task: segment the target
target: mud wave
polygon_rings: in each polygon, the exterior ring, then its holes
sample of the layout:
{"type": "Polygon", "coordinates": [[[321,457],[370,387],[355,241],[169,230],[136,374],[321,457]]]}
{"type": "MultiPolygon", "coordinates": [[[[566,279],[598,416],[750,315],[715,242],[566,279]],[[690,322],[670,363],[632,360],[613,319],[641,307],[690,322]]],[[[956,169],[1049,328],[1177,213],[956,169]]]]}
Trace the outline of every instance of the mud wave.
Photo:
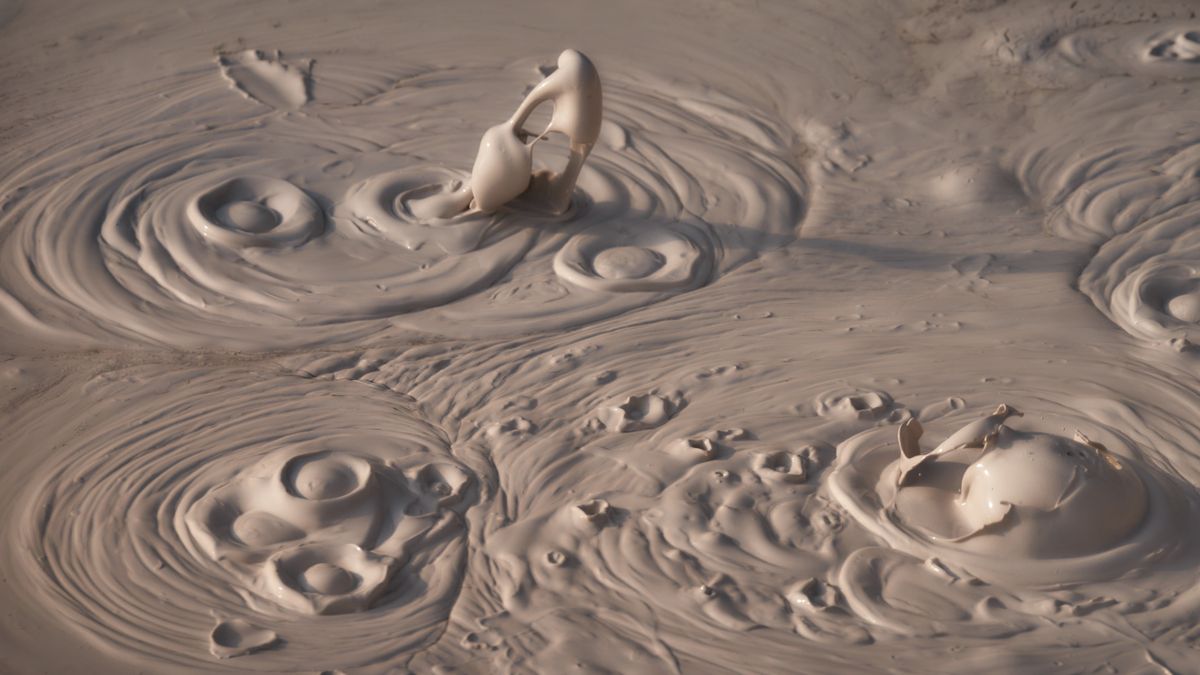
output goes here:
{"type": "Polygon", "coordinates": [[[466,523],[461,514],[480,494],[473,472],[452,456],[446,435],[399,397],[381,397],[360,384],[315,384],[300,378],[224,372],[158,372],[142,369],[103,376],[85,385],[99,415],[63,439],[62,447],[49,455],[29,489],[30,517],[20,525],[19,541],[28,553],[24,591],[108,648],[205,670],[214,664],[203,645],[211,632],[212,654],[226,659],[254,654],[252,669],[330,668],[383,663],[402,656],[435,637],[446,620],[464,574],[466,523]],[[224,388],[238,380],[236,395],[224,388]]]}
{"type": "MultiPolygon", "coordinates": [[[[411,214],[407,202],[462,175],[480,125],[502,113],[512,92],[541,75],[536,69],[432,69],[382,78],[370,64],[288,65],[276,55],[252,51],[220,58],[221,73],[251,100],[244,106],[229,106],[233,92],[211,73],[190,73],[163,85],[164,106],[144,106],[97,130],[95,140],[48,152],[6,183],[22,187],[3,215],[4,227],[13,230],[4,247],[3,289],[18,323],[34,334],[81,333],[79,340],[130,341],[182,347],[214,346],[256,349],[316,345],[397,333],[404,326],[455,335],[510,334],[584,323],[686,291],[792,238],[804,212],[805,183],[786,146],[781,124],[726,97],[700,98],[677,86],[668,95],[614,72],[606,89],[607,120],[566,215],[548,218],[520,201],[489,216],[477,213],[428,222],[411,214]]],[[[544,168],[554,152],[538,152],[544,168]]]]}

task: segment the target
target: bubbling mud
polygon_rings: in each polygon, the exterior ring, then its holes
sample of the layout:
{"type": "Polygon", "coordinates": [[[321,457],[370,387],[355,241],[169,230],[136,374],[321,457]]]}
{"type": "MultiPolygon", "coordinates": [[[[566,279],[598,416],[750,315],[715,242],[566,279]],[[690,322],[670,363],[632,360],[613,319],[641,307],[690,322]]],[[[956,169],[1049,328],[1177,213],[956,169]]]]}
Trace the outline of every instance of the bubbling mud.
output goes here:
{"type": "Polygon", "coordinates": [[[446,493],[431,503],[422,504],[422,494],[409,486],[416,476],[408,477],[355,454],[322,449],[332,444],[324,440],[314,448],[294,447],[269,456],[228,483],[215,488],[188,505],[185,521],[192,539],[209,558],[232,567],[245,588],[253,589],[268,599],[294,610],[314,614],[339,614],[367,610],[387,588],[391,578],[403,567],[406,551],[439,526],[437,519],[421,518],[469,488],[468,476],[460,470],[429,465],[423,470],[439,472],[447,477],[439,488],[446,493]]]}
{"type": "Polygon", "coordinates": [[[1200,29],[1170,31],[1164,35],[1154,37],[1145,52],[1145,60],[1150,61],[1171,61],[1193,63],[1200,63],[1200,29]]]}
{"type": "Polygon", "coordinates": [[[311,100],[312,81],[311,77],[312,61],[301,63],[289,63],[283,59],[279,51],[270,52],[252,49],[232,54],[225,54],[218,57],[217,61],[223,75],[230,84],[248,98],[274,108],[286,110],[298,109],[311,100]]]}
{"type": "Polygon", "coordinates": [[[585,232],[570,239],[555,256],[554,269],[559,279],[583,288],[611,293],[646,292],[693,288],[704,283],[712,274],[711,243],[701,229],[681,223],[663,224],[640,223],[636,224],[618,224],[601,232],[585,232]]]}
{"type": "Polygon", "coordinates": [[[1080,275],[1079,288],[1093,300],[1097,307],[1128,333],[1159,344],[1173,344],[1180,349],[1191,343],[1189,337],[1195,335],[1200,313],[1197,291],[1200,287],[1200,241],[1196,233],[1196,224],[1200,218],[1200,202],[1177,208],[1150,220],[1134,231],[1113,239],[1104,245],[1080,275]]]}
{"type": "Polygon", "coordinates": [[[482,2],[350,3],[334,13],[306,0],[180,13],[131,0],[58,18],[32,2],[12,19],[0,0],[0,40],[12,40],[0,132],[8,163],[0,179],[0,352],[0,399],[6,441],[0,444],[0,670],[74,672],[814,672],[1191,672],[1200,608],[1200,495],[1200,415],[1193,358],[1139,343],[1188,343],[1200,306],[1190,231],[1199,201],[1193,11],[1180,1],[836,3],[647,3],[635,21],[621,3],[531,3],[524,13],[482,2]],[[560,42],[577,39],[604,73],[601,120],[599,77],[560,42]]]}
{"type": "Polygon", "coordinates": [[[11,179],[21,195],[0,217],[21,233],[5,239],[1,304],[30,333],[78,344],[108,341],[260,349],[300,346],[418,331],[465,335],[509,334],[586,323],[690,290],[793,237],[804,211],[805,183],[787,148],[785,125],[731,99],[686,106],[701,95],[676,84],[664,90],[616,70],[606,83],[602,121],[599,77],[587,57],[568,49],[554,68],[396,69],[390,74],[334,60],[328,67],[254,50],[218,59],[222,76],[187,72],[162,87],[167,108],[134,110],[98,126],[94,141],[60,148],[11,179]],[[503,106],[504,94],[529,79],[529,73],[546,73],[507,122],[486,134],[471,172],[461,167],[465,141],[503,106]],[[531,154],[550,134],[568,140],[566,166],[554,167],[531,154]],[[542,103],[554,105],[548,128],[536,137],[522,127],[542,103]],[[226,80],[250,101],[237,106],[226,80]]]}
{"type": "Polygon", "coordinates": [[[527,192],[532,192],[531,201],[555,213],[562,213],[569,206],[576,181],[584,162],[600,135],[602,116],[602,96],[599,76],[590,60],[576,50],[566,50],[559,55],[554,71],[534,87],[510,119],[485,131],[469,179],[453,190],[442,190],[432,195],[415,199],[411,207],[414,213],[426,218],[448,218],[470,208],[489,214],[527,192]],[[567,166],[558,174],[543,172],[536,176],[532,175],[532,153],[536,143],[552,131],[568,137],[570,154],[567,166]],[[522,127],[536,108],[547,100],[553,101],[554,111],[546,130],[526,143],[531,134],[522,127]]]}
{"type": "Polygon", "coordinates": [[[224,247],[250,247],[295,246],[321,234],[325,227],[324,213],[308,195],[289,183],[268,178],[242,177],[229,180],[199,195],[187,205],[187,218],[204,237],[224,247]]]}
{"type": "Polygon", "coordinates": [[[1089,116],[1105,120],[1107,132],[1099,137],[1079,129],[1063,129],[1060,122],[1049,122],[1048,128],[1062,134],[1062,142],[1049,146],[1044,143],[1019,155],[1017,171],[1026,190],[1044,203],[1047,229],[1057,236],[1099,247],[1078,277],[1077,286],[1107,316],[1130,335],[1160,345],[1183,346],[1196,315],[1190,299],[1192,270],[1200,261],[1187,234],[1188,224],[1195,222],[1200,204],[1200,137],[1188,122],[1187,106],[1150,105],[1141,100],[1136,82],[1107,82],[1089,92],[1084,104],[1089,116]]]}
{"type": "Polygon", "coordinates": [[[208,655],[192,646],[208,637],[211,654],[222,659],[254,658],[258,668],[345,667],[354,663],[381,663],[436,636],[449,611],[461,579],[465,524],[461,514],[479,492],[472,471],[453,457],[445,434],[400,397],[380,397],[358,384],[315,385],[299,378],[216,371],[173,373],[142,369],[100,378],[85,385],[89,395],[107,401],[111,413],[74,432],[46,465],[45,481],[28,489],[32,515],[21,527],[21,539],[42,562],[24,571],[28,592],[103,644],[192,668],[206,668],[208,655]],[[376,639],[382,629],[391,636],[385,643],[376,639]],[[239,380],[236,395],[223,388],[239,380]]]}
{"type": "MultiPolygon", "coordinates": [[[[1091,244],[1101,244],[1111,238],[1140,227],[1146,221],[1186,204],[1200,201],[1200,188],[1194,180],[1200,167],[1200,136],[1187,132],[1181,134],[1173,127],[1174,117],[1185,112],[1159,109],[1154,113],[1155,124],[1125,126],[1098,140],[1080,130],[1061,130],[1065,137],[1060,145],[1047,147],[1043,144],[1018,158],[1017,171],[1027,190],[1041,199],[1047,211],[1047,227],[1054,235],[1091,244]]],[[[1141,105],[1131,94],[1113,86],[1093,92],[1090,103],[1104,111],[1118,105],[1137,108],[1141,105]]]]}
{"type": "MultiPolygon", "coordinates": [[[[927,376],[911,384],[884,378],[797,385],[772,358],[742,366],[711,367],[717,336],[699,337],[689,360],[664,359],[653,373],[620,371],[637,347],[596,334],[592,341],[568,354],[550,353],[511,376],[514,390],[541,381],[538,400],[490,400],[472,413],[496,466],[517,516],[486,530],[480,545],[497,595],[497,612],[515,623],[505,629],[488,620],[466,626],[463,644],[499,665],[508,646],[547,653],[518,637],[530,624],[547,637],[556,618],[583,611],[594,630],[632,612],[641,627],[648,621],[676,655],[718,653],[749,640],[769,651],[754,656],[757,671],[796,654],[853,654],[852,644],[888,651],[938,644],[949,636],[973,649],[1026,647],[1071,636],[1149,634],[1196,609],[1191,566],[1200,550],[1173,534],[1194,527],[1200,506],[1194,487],[1163,462],[1165,456],[1194,472],[1181,448],[1194,444],[1195,426],[1154,409],[1130,410],[1120,402],[1133,385],[1107,389],[1089,381],[1062,385],[1063,372],[1047,376],[1044,358],[1009,367],[1010,378],[976,378],[999,364],[933,350],[903,368],[927,376]],[[979,408],[980,395],[946,397],[948,381],[1010,394],[1013,406],[979,408]],[[597,401],[587,423],[567,428],[554,418],[562,395],[573,410],[597,401]],[[518,412],[526,422],[503,436],[483,420],[503,420],[518,412]],[[932,380],[936,363],[962,363],[950,377],[932,380]],[[1095,398],[1075,399],[1069,391],[1086,391],[1095,398]]],[[[360,376],[379,385],[398,381],[385,364],[360,376]]],[[[644,327],[637,337],[660,336],[669,326],[644,327]]],[[[1177,658],[1152,644],[1149,658],[1177,658]]],[[[1152,380],[1146,387],[1168,386],[1172,398],[1183,390],[1152,380]]],[[[1152,374],[1124,372],[1133,384],[1152,374]]],[[[594,667],[613,662],[588,653],[594,667]]]]}
{"type": "Polygon", "coordinates": [[[1195,67],[1200,61],[1200,25],[1182,23],[1164,28],[1151,25],[1103,26],[1075,31],[1057,40],[1057,55],[1074,66],[1107,72],[1120,73],[1132,70],[1137,74],[1176,78],[1196,77],[1195,67]]]}
{"type": "Polygon", "coordinates": [[[888,429],[867,432],[848,440],[838,449],[838,468],[831,476],[831,490],[854,517],[893,546],[916,555],[933,556],[958,565],[981,578],[1034,585],[1103,580],[1143,568],[1150,561],[1165,563],[1175,545],[1169,533],[1192,527],[1185,515],[1192,512],[1193,490],[1141,463],[1128,449],[1113,451],[1079,431],[1073,438],[1010,426],[1021,413],[1003,404],[995,412],[959,429],[926,453],[919,447],[923,428],[915,417],[898,426],[898,441],[884,442],[888,429]]]}

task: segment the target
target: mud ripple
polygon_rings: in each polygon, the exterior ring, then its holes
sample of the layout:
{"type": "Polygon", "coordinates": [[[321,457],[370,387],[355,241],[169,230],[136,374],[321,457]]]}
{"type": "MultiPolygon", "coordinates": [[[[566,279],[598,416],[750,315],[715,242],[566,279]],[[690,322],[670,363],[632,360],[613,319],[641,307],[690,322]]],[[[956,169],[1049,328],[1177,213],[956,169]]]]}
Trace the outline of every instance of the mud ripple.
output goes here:
{"type": "MultiPolygon", "coordinates": [[[[158,88],[159,106],[137,106],[98,118],[93,140],[80,144],[38,139],[51,150],[4,180],[0,192],[10,195],[0,226],[11,232],[1,249],[0,298],[16,332],[79,344],[130,341],[180,347],[287,348],[384,336],[409,329],[468,337],[551,329],[593,321],[702,286],[715,276],[793,239],[805,209],[806,184],[790,153],[788,125],[714,91],[701,95],[677,84],[665,91],[635,74],[606,72],[606,121],[565,214],[552,217],[520,199],[491,215],[473,211],[448,219],[418,218],[408,203],[463,178],[480,130],[506,115],[512,94],[543,76],[533,67],[394,68],[389,81],[373,63],[331,58],[314,71],[308,59],[252,50],[219,58],[220,77],[210,71],[181,73],[158,88]],[[251,100],[237,106],[237,92],[251,100]]],[[[539,144],[534,170],[555,170],[553,144],[539,144]]]]}
{"type": "Polygon", "coordinates": [[[217,371],[162,373],[140,368],[94,379],[86,388],[102,409],[49,455],[26,495],[31,508],[18,536],[31,555],[23,571],[27,591],[101,645],[193,668],[212,669],[214,656],[273,670],[380,664],[415,650],[438,634],[456,596],[464,569],[465,509],[478,493],[472,472],[451,456],[446,436],[403,401],[352,383],[316,383],[297,378],[217,371]]]}
{"type": "Polygon", "coordinates": [[[1071,411],[1038,415],[1038,422],[1015,429],[1015,408],[1001,405],[992,415],[982,415],[951,433],[940,434],[941,442],[931,450],[920,449],[921,423],[912,419],[895,428],[881,428],[858,434],[838,447],[838,467],[830,476],[831,491],[856,520],[892,546],[920,558],[937,557],[982,578],[1018,587],[1101,581],[1160,565],[1176,556],[1195,555],[1188,545],[1177,542],[1169,533],[1193,527],[1196,498],[1193,488],[1145,463],[1130,437],[1071,411]],[[1044,430],[1076,426],[1074,439],[1044,430]]]}
{"type": "Polygon", "coordinates": [[[1195,227],[1200,220],[1200,205],[1189,205],[1171,211],[1149,221],[1137,230],[1113,239],[1102,247],[1080,275],[1079,288],[1115,323],[1131,335],[1160,344],[1174,342],[1178,347],[1195,334],[1200,317],[1200,238],[1195,227]]]}

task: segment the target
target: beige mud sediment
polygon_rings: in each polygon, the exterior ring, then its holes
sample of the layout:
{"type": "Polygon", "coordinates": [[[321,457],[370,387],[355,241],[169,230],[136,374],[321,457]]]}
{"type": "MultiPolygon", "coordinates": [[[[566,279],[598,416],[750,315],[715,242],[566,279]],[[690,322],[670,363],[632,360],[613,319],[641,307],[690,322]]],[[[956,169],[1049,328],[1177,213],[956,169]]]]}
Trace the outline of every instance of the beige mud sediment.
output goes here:
{"type": "MultiPolygon", "coordinates": [[[[1189,672],[1195,661],[1200,455],[1194,328],[1200,318],[1200,249],[1192,239],[1200,197],[1195,6],[1180,2],[1064,4],[1035,2],[529,3],[521,9],[470,1],[407,5],[299,3],[0,3],[0,149],[0,372],[0,670],[68,672],[749,672],[944,671],[1189,672]],[[431,221],[414,203],[467,182],[482,133],[515,110],[569,47],[587,54],[603,77],[604,118],[563,213],[523,203],[431,221]]],[[[537,142],[532,169],[561,170],[570,150],[551,136],[537,142]]],[[[545,129],[550,102],[528,119],[531,131],[545,129]]]]}

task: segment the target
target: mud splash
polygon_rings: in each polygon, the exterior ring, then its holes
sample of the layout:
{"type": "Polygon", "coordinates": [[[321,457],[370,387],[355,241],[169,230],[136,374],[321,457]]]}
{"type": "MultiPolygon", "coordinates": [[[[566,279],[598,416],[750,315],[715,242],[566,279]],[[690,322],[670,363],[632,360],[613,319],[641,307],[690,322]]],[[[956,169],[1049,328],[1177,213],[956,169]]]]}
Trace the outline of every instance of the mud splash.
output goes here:
{"type": "Polygon", "coordinates": [[[0,8],[0,38],[11,48],[0,142],[11,162],[0,174],[0,465],[0,669],[21,672],[781,672],[785,671],[1190,672],[1200,611],[1194,530],[1200,515],[1200,409],[1195,396],[1197,142],[1193,8],[1177,3],[870,3],[531,5],[524,11],[462,0],[397,7],[351,1],[337,12],[307,1],[186,11],[123,0],[48,19],[45,7],[0,8]],[[522,171],[472,209],[480,138],[517,111],[522,124],[500,129],[522,171]],[[558,114],[583,67],[553,57],[576,44],[603,75],[603,121],[572,126],[558,114]]]}
{"type": "Polygon", "coordinates": [[[793,235],[804,210],[805,180],[780,144],[781,124],[735,101],[676,86],[664,91],[613,74],[604,99],[610,120],[600,126],[599,109],[563,116],[578,107],[558,89],[561,66],[538,84],[508,126],[519,127],[545,102],[557,111],[546,131],[567,134],[570,157],[562,170],[540,162],[492,176],[485,207],[428,215],[430,199],[456,195],[442,186],[469,185],[480,195],[488,168],[476,162],[474,179],[459,166],[471,157],[462,144],[501,114],[506,97],[540,70],[430,68],[389,74],[348,105],[322,99],[322,92],[347,90],[375,73],[366,68],[323,69],[323,56],[305,70],[254,50],[220,59],[222,73],[249,97],[282,112],[230,107],[230,93],[212,73],[189,73],[162,85],[168,107],[144,109],[96,130],[94,141],[61,149],[13,177],[0,193],[20,187],[22,197],[2,214],[10,235],[2,286],[12,321],[49,337],[78,331],[74,344],[121,343],[267,349],[412,334],[401,328],[465,335],[511,334],[580,324],[639,307],[705,283],[793,235]],[[526,178],[504,193],[496,175],[526,178]],[[679,103],[711,98],[697,113],[679,103]]]}

